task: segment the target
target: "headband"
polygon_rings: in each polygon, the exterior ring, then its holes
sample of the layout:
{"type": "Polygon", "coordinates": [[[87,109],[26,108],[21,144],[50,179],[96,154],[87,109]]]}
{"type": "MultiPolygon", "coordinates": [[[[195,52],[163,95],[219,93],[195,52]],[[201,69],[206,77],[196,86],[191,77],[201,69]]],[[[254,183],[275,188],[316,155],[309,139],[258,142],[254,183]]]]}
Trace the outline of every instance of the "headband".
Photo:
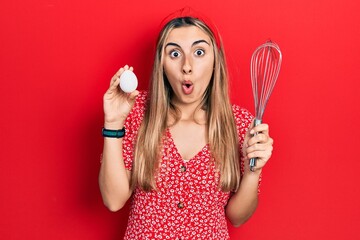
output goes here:
{"type": "Polygon", "coordinates": [[[172,13],[165,18],[163,20],[160,25],[160,31],[164,28],[166,24],[167,24],[171,21],[177,18],[190,17],[195,18],[201,21],[210,29],[214,36],[216,44],[219,50],[221,47],[221,43],[220,36],[216,27],[211,20],[206,17],[198,12],[195,11],[189,7],[184,7],[172,13]]]}

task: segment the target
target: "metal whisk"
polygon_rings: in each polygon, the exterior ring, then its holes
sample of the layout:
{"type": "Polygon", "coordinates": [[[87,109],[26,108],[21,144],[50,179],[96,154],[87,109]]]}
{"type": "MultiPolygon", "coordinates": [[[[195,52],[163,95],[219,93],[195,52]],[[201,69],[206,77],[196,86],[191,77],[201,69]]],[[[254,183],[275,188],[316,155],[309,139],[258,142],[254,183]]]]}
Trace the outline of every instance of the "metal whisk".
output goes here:
{"type": "MultiPolygon", "coordinates": [[[[280,71],[282,59],[282,54],[277,44],[273,42],[268,41],[257,48],[252,55],[250,67],[252,87],[254,100],[255,110],[255,126],[261,124],[263,116],[266,106],[274,87],[280,71]]],[[[254,172],[254,168],[256,165],[256,158],[250,158],[250,170],[254,172]]]]}

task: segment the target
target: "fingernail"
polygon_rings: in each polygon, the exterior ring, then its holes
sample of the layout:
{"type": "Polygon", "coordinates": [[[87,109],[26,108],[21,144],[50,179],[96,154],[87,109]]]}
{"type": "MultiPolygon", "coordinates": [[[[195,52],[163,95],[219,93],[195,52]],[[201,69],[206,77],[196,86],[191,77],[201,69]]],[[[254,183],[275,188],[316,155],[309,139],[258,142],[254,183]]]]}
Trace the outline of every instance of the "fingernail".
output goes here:
{"type": "Polygon", "coordinates": [[[250,132],[250,134],[254,134],[256,132],[252,129],[250,132]]]}

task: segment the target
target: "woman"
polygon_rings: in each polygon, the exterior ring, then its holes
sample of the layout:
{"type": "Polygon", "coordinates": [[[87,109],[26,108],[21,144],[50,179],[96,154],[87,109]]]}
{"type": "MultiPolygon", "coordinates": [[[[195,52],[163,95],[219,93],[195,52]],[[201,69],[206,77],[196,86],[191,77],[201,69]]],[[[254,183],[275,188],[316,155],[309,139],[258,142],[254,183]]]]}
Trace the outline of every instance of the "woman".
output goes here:
{"type": "Polygon", "coordinates": [[[110,86],[104,96],[105,132],[103,155],[99,178],[99,183],[104,203],[112,212],[122,208],[129,198],[133,196],[131,209],[125,239],[229,239],[226,216],[234,226],[240,226],[252,215],[257,206],[259,185],[262,168],[271,156],[273,140],[269,137],[269,128],[265,123],[249,129],[253,117],[247,110],[230,104],[228,93],[227,72],[222,44],[216,30],[207,20],[192,13],[181,11],[169,17],[158,38],[151,84],[149,93],[135,91],[129,94],[123,93],[118,87],[120,75],[126,70],[134,70],[126,66],[120,69],[111,80],[110,86]],[[254,171],[249,171],[249,158],[258,157],[257,165],[254,171]],[[125,136],[118,138],[107,137],[107,129],[117,131],[120,137],[125,130],[125,136]]]}

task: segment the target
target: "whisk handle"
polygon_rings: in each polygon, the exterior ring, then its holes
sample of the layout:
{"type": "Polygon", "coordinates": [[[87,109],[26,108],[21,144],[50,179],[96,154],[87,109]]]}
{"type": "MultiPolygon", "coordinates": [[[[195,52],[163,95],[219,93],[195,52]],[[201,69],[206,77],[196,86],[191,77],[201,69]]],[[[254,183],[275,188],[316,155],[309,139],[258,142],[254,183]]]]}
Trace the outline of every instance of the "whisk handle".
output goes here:
{"type": "MultiPolygon", "coordinates": [[[[257,158],[251,158],[250,161],[250,165],[249,163],[250,167],[250,170],[253,171],[254,171],[254,167],[256,166],[256,162],[257,158]]],[[[255,126],[256,126],[262,123],[262,120],[260,119],[255,118],[254,125],[255,126]]],[[[257,133],[254,133],[255,136],[257,133]]]]}

